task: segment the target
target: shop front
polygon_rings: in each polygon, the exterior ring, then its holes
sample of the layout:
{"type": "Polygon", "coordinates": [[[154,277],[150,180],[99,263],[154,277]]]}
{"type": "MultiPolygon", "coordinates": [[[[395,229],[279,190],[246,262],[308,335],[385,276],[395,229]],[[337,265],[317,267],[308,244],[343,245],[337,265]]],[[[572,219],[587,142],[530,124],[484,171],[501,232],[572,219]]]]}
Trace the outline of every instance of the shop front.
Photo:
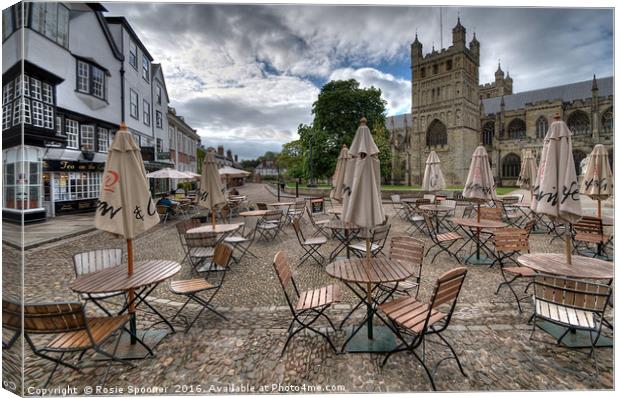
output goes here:
{"type": "Polygon", "coordinates": [[[45,209],[43,205],[41,175],[43,148],[31,146],[16,146],[3,150],[3,219],[19,223],[41,221],[45,220],[45,209]]]}
{"type": "Polygon", "coordinates": [[[105,162],[91,162],[51,159],[44,159],[43,164],[43,176],[44,198],[48,212],[48,218],[69,213],[92,211],[96,209],[105,162]]]}

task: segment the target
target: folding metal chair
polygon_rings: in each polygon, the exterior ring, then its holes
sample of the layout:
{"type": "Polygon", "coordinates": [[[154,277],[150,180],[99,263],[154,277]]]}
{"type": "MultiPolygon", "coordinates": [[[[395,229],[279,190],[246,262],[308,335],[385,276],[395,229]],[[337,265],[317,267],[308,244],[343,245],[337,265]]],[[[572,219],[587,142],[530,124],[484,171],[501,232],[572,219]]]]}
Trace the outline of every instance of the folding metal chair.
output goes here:
{"type": "MultiPolygon", "coordinates": [[[[47,387],[59,365],[68,367],[82,374],[81,368],[77,366],[83,355],[88,350],[93,350],[106,358],[108,366],[99,384],[104,385],[113,362],[115,361],[132,368],[135,366],[130,363],[117,357],[116,354],[123,330],[131,333],[125,326],[130,319],[129,315],[98,317],[86,317],[85,308],[80,302],[56,302],[20,305],[19,303],[3,300],[2,307],[2,313],[3,327],[19,332],[23,331],[24,338],[35,355],[53,362],[54,366],[43,387],[47,387]],[[119,332],[112,353],[108,352],[101,347],[117,332],[119,332]],[[32,339],[32,335],[50,336],[52,338],[42,347],[38,347],[32,339]],[[65,354],[80,353],[79,361],[75,365],[64,360],[65,354]]],[[[91,366],[80,366],[83,368],[91,366]]]]}
{"type": "Polygon", "coordinates": [[[182,248],[185,254],[181,262],[182,263],[188,258],[189,252],[185,239],[186,234],[188,230],[199,227],[202,225],[199,218],[191,218],[189,219],[180,221],[176,226],[177,231],[182,248]]]}
{"type": "Polygon", "coordinates": [[[326,229],[325,225],[331,221],[328,219],[322,219],[316,220],[313,215],[310,207],[306,207],[307,213],[308,213],[308,217],[312,225],[316,229],[312,236],[315,237],[319,235],[322,235],[329,239],[331,232],[326,229]]]}
{"type": "Polygon", "coordinates": [[[404,202],[407,212],[407,219],[412,225],[406,229],[406,232],[411,234],[416,230],[422,233],[426,233],[425,230],[425,223],[424,218],[422,214],[418,208],[421,205],[430,204],[430,199],[416,199],[415,204],[410,202],[404,202]]]}
{"type": "Polygon", "coordinates": [[[306,239],[303,234],[300,224],[299,219],[293,219],[293,228],[297,237],[299,243],[305,253],[301,256],[299,260],[298,265],[300,265],[310,258],[314,259],[321,266],[325,261],[325,257],[318,251],[322,246],[327,243],[327,238],[324,236],[315,237],[306,239]]]}
{"type": "Polygon", "coordinates": [[[244,223],[243,227],[239,234],[235,234],[224,238],[223,242],[229,244],[236,250],[240,252],[238,257],[233,256],[233,260],[237,265],[247,253],[258,260],[258,258],[254,253],[249,250],[254,241],[256,233],[256,228],[248,228],[246,233],[246,226],[244,223]]]}
{"type": "Polygon", "coordinates": [[[532,339],[538,325],[537,320],[541,319],[566,328],[565,332],[557,339],[557,344],[561,343],[564,338],[570,331],[581,330],[589,332],[591,347],[589,355],[593,357],[598,372],[594,350],[602,330],[602,326],[605,322],[604,315],[612,293],[612,288],[608,285],[566,278],[549,276],[540,274],[535,277],[533,282],[534,288],[534,305],[535,311],[530,321],[534,324],[529,338],[532,339]]]}
{"type": "Polygon", "coordinates": [[[198,274],[206,271],[209,267],[203,267],[204,263],[212,259],[214,254],[214,248],[217,243],[217,234],[214,232],[199,232],[195,233],[185,233],[185,240],[188,251],[188,258],[190,265],[191,263],[193,273],[198,274]]]}
{"type": "Polygon", "coordinates": [[[281,352],[282,357],[289,343],[294,336],[305,329],[310,330],[326,339],[333,350],[337,351],[329,336],[313,326],[316,321],[321,317],[325,318],[333,330],[336,331],[335,326],[325,312],[331,305],[341,300],[341,293],[338,285],[330,285],[316,289],[300,292],[293,278],[292,272],[283,251],[278,251],[274,258],[273,265],[287,302],[292,314],[293,318],[287,330],[288,337],[284,346],[281,352]],[[295,329],[296,324],[300,327],[295,329]]]}
{"type": "MultiPolygon", "coordinates": [[[[111,267],[122,265],[123,254],[122,249],[113,248],[101,249],[79,253],[73,256],[73,260],[76,277],[95,272],[111,267]]],[[[125,296],[125,292],[119,290],[118,292],[91,294],[80,294],[80,298],[85,301],[90,300],[98,307],[105,312],[109,316],[113,315],[100,303],[112,297],[125,296]]]]}
{"type": "Polygon", "coordinates": [[[301,223],[305,223],[303,216],[305,211],[306,205],[305,201],[297,201],[289,207],[286,214],[286,223],[292,223],[293,220],[296,219],[300,220],[301,223]]]}
{"type": "Polygon", "coordinates": [[[278,237],[283,225],[284,214],[282,210],[269,210],[265,215],[258,220],[256,226],[256,230],[266,241],[270,241],[278,237]]]}
{"type": "Polygon", "coordinates": [[[572,229],[573,253],[577,253],[581,255],[592,257],[602,256],[609,257],[605,250],[610,238],[609,236],[604,234],[602,219],[595,217],[583,216],[581,219],[571,225],[572,229]]]}
{"type": "MultiPolygon", "coordinates": [[[[496,230],[493,239],[496,252],[496,260],[500,265],[500,269],[504,282],[499,284],[495,294],[498,294],[502,286],[508,286],[515,298],[520,312],[522,312],[521,301],[527,299],[527,297],[520,298],[515,291],[512,285],[517,279],[534,277],[537,273],[530,268],[521,266],[515,260],[514,256],[529,252],[529,242],[528,238],[529,234],[527,230],[518,228],[511,227],[496,230]],[[506,266],[505,260],[511,260],[516,266],[506,266]],[[511,274],[513,278],[509,280],[506,274],[511,274]]],[[[525,292],[530,287],[528,283],[525,292]]]]}
{"type": "MultiPolygon", "coordinates": [[[[384,225],[377,226],[372,229],[370,238],[371,242],[370,248],[372,257],[376,257],[380,252],[381,254],[385,244],[392,224],[386,224],[384,225]]],[[[366,257],[366,241],[358,241],[357,243],[349,245],[349,250],[354,254],[359,257],[366,257]]]]}
{"type": "Polygon", "coordinates": [[[229,264],[232,257],[233,249],[230,245],[224,244],[218,244],[215,249],[213,259],[213,266],[209,269],[204,278],[198,278],[186,280],[169,281],[169,290],[174,294],[186,296],[187,300],[172,318],[173,321],[183,310],[190,301],[194,301],[202,307],[199,312],[187,326],[185,333],[189,331],[196,321],[205,310],[209,310],[225,320],[228,320],[225,316],[216,310],[211,303],[211,302],[223,285],[224,279],[229,268],[229,264]],[[215,277],[213,282],[209,281],[210,275],[219,274],[219,278],[215,277]],[[200,296],[207,292],[211,293],[208,299],[200,296]]]}
{"type": "Polygon", "coordinates": [[[394,194],[390,196],[392,204],[393,207],[396,215],[406,220],[407,212],[405,205],[401,202],[401,198],[399,194],[394,194]]]}
{"type": "Polygon", "coordinates": [[[435,195],[433,194],[424,194],[423,197],[423,199],[425,199],[429,200],[429,204],[430,202],[431,204],[435,202],[435,195]]]}
{"type": "Polygon", "coordinates": [[[160,205],[156,205],[156,210],[160,217],[160,222],[166,223],[169,217],[172,213],[172,209],[168,206],[160,205]]]}
{"type": "Polygon", "coordinates": [[[462,238],[462,236],[456,232],[449,232],[438,234],[432,220],[428,214],[423,215],[432,243],[433,241],[433,246],[429,247],[425,254],[425,258],[434,247],[439,249],[432,258],[431,263],[433,263],[435,259],[441,252],[445,252],[456,259],[459,264],[461,262],[460,258],[453,252],[449,250],[454,244],[462,238]]]}
{"type": "Polygon", "coordinates": [[[455,350],[441,334],[449,325],[467,272],[467,268],[459,267],[445,273],[437,280],[434,291],[429,304],[425,304],[412,297],[404,297],[379,305],[379,309],[390,319],[392,329],[402,343],[386,355],[381,366],[385,365],[390,356],[397,352],[410,351],[423,367],[430,381],[433,390],[437,390],[432,376],[436,371],[437,367],[445,360],[454,358],[463,376],[468,377],[463,369],[455,350]],[[430,335],[437,335],[444,344],[438,343],[446,347],[451,351],[452,355],[438,361],[431,372],[425,362],[425,342],[430,335]],[[415,351],[422,344],[422,358],[415,351]]]}

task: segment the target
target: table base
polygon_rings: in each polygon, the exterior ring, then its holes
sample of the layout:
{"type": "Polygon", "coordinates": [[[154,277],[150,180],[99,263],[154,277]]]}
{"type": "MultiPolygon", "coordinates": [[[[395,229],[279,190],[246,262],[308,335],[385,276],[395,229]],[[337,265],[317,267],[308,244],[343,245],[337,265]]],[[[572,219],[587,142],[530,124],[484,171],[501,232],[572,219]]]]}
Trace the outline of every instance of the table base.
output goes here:
{"type": "MultiPolygon", "coordinates": [[[[589,332],[580,330],[576,330],[573,332],[568,332],[561,341],[561,345],[571,348],[589,348],[592,346],[589,332]]],[[[536,323],[538,327],[549,334],[554,337],[556,341],[566,332],[566,327],[561,326],[550,322],[541,320],[536,323]]],[[[596,347],[613,347],[613,340],[605,336],[601,335],[596,343],[596,347]]]]}
{"type": "Polygon", "coordinates": [[[495,259],[481,255],[477,258],[476,253],[472,253],[472,254],[464,256],[462,256],[463,262],[467,264],[476,265],[490,265],[494,263],[495,259]]]}
{"type": "MultiPolygon", "coordinates": [[[[131,360],[144,359],[149,356],[148,350],[138,342],[132,345],[131,342],[131,335],[124,331],[123,332],[116,354],[118,358],[131,360]]],[[[137,331],[137,337],[153,350],[170,332],[169,330],[159,329],[154,330],[142,331],[137,331]]],[[[109,358],[96,353],[95,360],[109,360],[109,358]]],[[[114,336],[112,340],[117,339],[114,336]]]]}
{"type": "Polygon", "coordinates": [[[353,353],[366,353],[389,352],[395,349],[398,345],[395,334],[386,326],[373,326],[373,339],[368,339],[367,330],[367,326],[365,325],[356,331],[356,327],[350,327],[347,333],[347,339],[351,338],[343,349],[343,351],[353,353]],[[351,337],[351,333],[355,332],[355,335],[351,337]]]}

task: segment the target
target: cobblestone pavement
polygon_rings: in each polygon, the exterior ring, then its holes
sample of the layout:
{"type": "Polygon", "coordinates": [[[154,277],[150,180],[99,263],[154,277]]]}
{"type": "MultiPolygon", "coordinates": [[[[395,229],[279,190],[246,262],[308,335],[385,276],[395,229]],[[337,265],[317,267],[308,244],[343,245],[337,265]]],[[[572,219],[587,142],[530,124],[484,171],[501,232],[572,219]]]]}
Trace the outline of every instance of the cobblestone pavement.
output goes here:
{"type": "MultiPolygon", "coordinates": [[[[413,356],[407,353],[394,354],[384,368],[378,367],[383,356],[367,354],[334,354],[319,335],[300,335],[291,342],[284,356],[279,357],[291,317],[271,264],[274,254],[284,249],[293,264],[302,253],[291,227],[287,227],[282,241],[254,243],[252,250],[260,259],[247,256],[227,274],[224,286],[213,301],[217,308],[229,318],[228,322],[205,312],[187,335],[182,332],[184,325],[179,318],[175,324],[178,332],[167,337],[156,349],[156,357],[137,362],[135,368],[114,367],[106,385],[128,389],[131,386],[167,388],[167,393],[198,392],[222,392],[221,388],[259,388],[275,384],[314,387],[339,386],[348,392],[424,391],[431,389],[426,376],[413,356]],[[193,385],[194,390],[176,390],[175,385],[193,385]]],[[[498,269],[484,266],[468,266],[468,273],[451,326],[445,333],[459,354],[468,377],[462,377],[454,360],[443,361],[437,370],[435,380],[439,390],[490,390],[613,389],[613,350],[606,347],[596,351],[597,370],[588,350],[571,350],[554,345],[552,339],[542,331],[536,332],[534,341],[528,338],[532,327],[526,323],[533,309],[529,302],[524,302],[524,313],[520,315],[507,288],[495,296],[495,290],[501,279],[498,269]]],[[[68,287],[74,276],[71,258],[75,253],[96,248],[123,247],[124,242],[105,233],[96,231],[78,237],[35,248],[25,253],[25,296],[27,301],[75,300],[76,296],[68,287]]],[[[134,246],[136,259],[165,259],[181,261],[183,254],[173,221],[155,228],[136,240],[134,246]]],[[[69,369],[60,369],[49,387],[64,385],[77,386],[79,395],[85,386],[96,385],[104,368],[87,368],[83,376],[69,369]]],[[[337,282],[329,277],[319,264],[307,262],[292,268],[301,290],[337,282]]],[[[421,298],[427,301],[438,275],[458,265],[453,259],[441,254],[432,265],[427,258],[423,264],[421,298]]],[[[52,366],[49,362],[34,357],[26,350],[25,386],[41,387],[52,366]]],[[[150,302],[170,318],[184,300],[169,293],[165,282],[152,294],[150,302]]],[[[19,284],[18,252],[4,244],[4,285],[5,293],[19,284]]],[[[531,235],[532,252],[562,252],[561,242],[549,243],[550,235],[531,235]]],[[[274,197],[260,185],[251,184],[239,190],[256,201],[274,202],[274,197]]],[[[338,322],[356,300],[343,284],[344,301],[328,312],[338,322]]],[[[428,364],[448,354],[441,346],[428,344],[426,352],[428,364]]],[[[402,235],[406,227],[404,221],[392,216],[391,236],[402,235]]],[[[138,311],[139,327],[145,328],[154,320],[152,314],[138,311]]],[[[8,379],[15,363],[5,361],[3,372],[8,379]]],[[[182,270],[174,279],[189,277],[189,267],[185,263],[182,270]]],[[[363,315],[359,310],[348,324],[358,323],[363,315]]],[[[183,312],[192,318],[198,308],[191,306],[183,312]]],[[[342,344],[345,338],[344,331],[335,335],[336,342],[342,344]]],[[[320,251],[327,255],[334,246],[331,242],[320,251]]],[[[4,351],[9,358],[15,358],[15,349],[4,351]]],[[[386,205],[389,215],[394,212],[386,205]]]]}

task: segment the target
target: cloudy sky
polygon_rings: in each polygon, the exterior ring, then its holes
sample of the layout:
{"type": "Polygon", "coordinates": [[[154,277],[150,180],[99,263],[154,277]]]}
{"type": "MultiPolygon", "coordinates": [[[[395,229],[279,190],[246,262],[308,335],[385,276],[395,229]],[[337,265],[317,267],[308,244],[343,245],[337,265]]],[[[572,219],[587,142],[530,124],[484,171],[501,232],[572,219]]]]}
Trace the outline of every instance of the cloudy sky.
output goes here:
{"type": "MultiPolygon", "coordinates": [[[[427,54],[433,46],[440,49],[439,7],[373,6],[183,4],[147,3],[103,3],[109,11],[106,15],[121,15],[126,17],[156,60],[162,64],[171,103],[199,133],[207,146],[224,145],[242,158],[254,158],[269,150],[279,151],[282,144],[296,138],[297,125],[312,121],[311,107],[324,83],[333,79],[355,78],[364,86],[380,87],[388,104],[388,115],[407,113],[410,107],[410,45],[416,32],[427,54]]],[[[459,16],[467,31],[467,43],[471,40],[474,30],[481,45],[480,83],[491,82],[499,59],[503,70],[510,72],[516,92],[590,79],[592,75],[609,76],[613,74],[613,12],[607,9],[443,7],[443,47],[451,46],[451,30],[459,16]]]]}

